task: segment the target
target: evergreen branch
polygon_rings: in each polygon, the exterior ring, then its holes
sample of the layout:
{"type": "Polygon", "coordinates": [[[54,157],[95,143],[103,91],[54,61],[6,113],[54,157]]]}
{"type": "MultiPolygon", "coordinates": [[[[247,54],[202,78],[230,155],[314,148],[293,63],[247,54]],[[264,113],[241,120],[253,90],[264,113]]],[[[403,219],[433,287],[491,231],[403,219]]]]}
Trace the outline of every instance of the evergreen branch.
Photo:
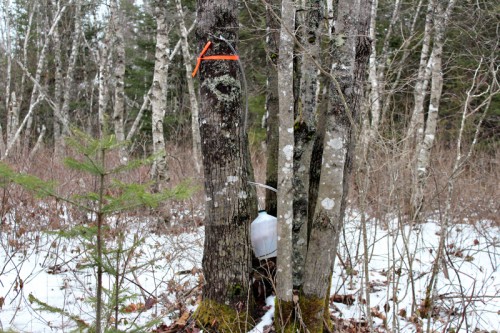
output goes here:
{"type": "Polygon", "coordinates": [[[29,302],[32,304],[34,303],[40,307],[38,310],[44,311],[52,313],[60,314],[74,321],[77,325],[79,330],[81,330],[91,327],[84,320],[77,316],[69,313],[57,307],[52,306],[38,299],[32,294],[30,293],[28,297],[29,302]]]}

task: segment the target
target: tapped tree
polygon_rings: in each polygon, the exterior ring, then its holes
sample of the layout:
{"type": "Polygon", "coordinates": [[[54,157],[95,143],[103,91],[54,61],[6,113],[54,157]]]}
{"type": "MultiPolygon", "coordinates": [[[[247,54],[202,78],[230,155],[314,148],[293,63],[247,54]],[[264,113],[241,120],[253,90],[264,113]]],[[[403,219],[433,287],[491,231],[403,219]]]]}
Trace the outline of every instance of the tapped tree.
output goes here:
{"type": "MultiPolygon", "coordinates": [[[[206,199],[204,256],[202,263],[205,281],[202,301],[195,315],[197,322],[207,331],[230,332],[244,330],[248,305],[252,254],[249,235],[250,223],[257,214],[257,203],[255,189],[248,184],[253,178],[253,171],[251,166],[246,127],[246,112],[244,108],[239,60],[203,60],[203,54],[199,60],[200,112],[199,119],[206,199]]],[[[238,44],[238,0],[217,1],[205,0],[197,0],[198,26],[196,32],[199,50],[206,50],[205,56],[222,55],[234,55],[238,44]]]]}

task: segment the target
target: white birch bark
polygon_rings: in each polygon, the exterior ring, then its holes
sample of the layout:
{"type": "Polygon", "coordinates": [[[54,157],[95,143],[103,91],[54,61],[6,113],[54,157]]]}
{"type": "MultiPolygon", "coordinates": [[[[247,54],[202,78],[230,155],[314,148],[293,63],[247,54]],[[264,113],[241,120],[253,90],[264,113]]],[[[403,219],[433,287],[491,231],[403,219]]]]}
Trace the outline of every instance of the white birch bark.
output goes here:
{"type": "Polygon", "coordinates": [[[30,103],[29,109],[26,115],[21,123],[18,127],[11,141],[7,143],[7,146],[4,155],[2,156],[0,160],[3,160],[8,157],[11,152],[13,148],[17,144],[17,140],[19,139],[21,132],[26,125],[29,119],[31,119],[32,115],[34,111],[38,105],[43,99],[43,95],[38,95],[37,99],[31,104],[30,103]]]}
{"type": "Polygon", "coordinates": [[[20,114],[18,100],[15,92],[13,91],[10,97],[10,103],[8,107],[7,123],[6,134],[7,134],[6,139],[7,146],[9,146],[11,142],[14,142],[16,132],[19,127],[19,120],[20,114]]]}
{"type": "MultiPolygon", "coordinates": [[[[130,141],[136,133],[144,113],[149,107],[151,102],[150,98],[152,91],[152,85],[148,91],[143,98],[143,102],[137,115],[126,137],[126,140],[130,141]]],[[[179,39],[174,48],[168,56],[169,62],[171,62],[179,50],[181,43],[181,39],[179,39]]],[[[188,34],[194,29],[196,21],[189,27],[188,34]]]]}
{"type": "Polygon", "coordinates": [[[279,119],[278,189],[278,204],[277,208],[278,230],[278,249],[276,281],[276,293],[279,301],[291,302],[293,297],[292,268],[292,253],[293,249],[292,240],[293,210],[293,162],[294,140],[294,111],[293,80],[293,60],[295,16],[295,2],[291,0],[282,0],[282,7],[279,57],[278,66],[279,119]]]}
{"type": "Polygon", "coordinates": [[[367,98],[369,99],[363,105],[363,116],[361,117],[362,125],[362,129],[360,134],[360,138],[363,160],[365,159],[369,144],[371,142],[377,137],[381,108],[381,88],[379,82],[379,77],[377,69],[378,64],[377,60],[376,43],[376,17],[378,4],[378,0],[373,0],[371,8],[371,18],[369,30],[369,36],[372,41],[371,46],[371,53],[369,58],[368,73],[369,92],[367,98]],[[368,116],[369,113],[371,117],[368,116]]]}
{"type": "Polygon", "coordinates": [[[112,35],[116,18],[116,11],[115,13],[116,6],[110,6],[111,12],[110,10],[109,22],[97,56],[99,64],[98,79],[99,84],[98,101],[98,119],[99,133],[102,135],[106,131],[108,126],[106,116],[109,99],[110,69],[109,70],[112,54],[111,45],[112,35]]]}
{"type": "Polygon", "coordinates": [[[75,68],[81,42],[81,24],[82,26],[81,17],[81,0],[75,0],[74,27],[72,37],[72,44],[67,66],[65,79],[64,80],[64,87],[63,98],[59,121],[62,126],[61,140],[55,142],[55,146],[56,156],[60,156],[65,148],[64,137],[70,134],[70,130],[69,126],[70,118],[69,112],[72,93],[74,89],[75,73],[75,68]]]}
{"type": "Polygon", "coordinates": [[[443,85],[442,61],[442,57],[446,27],[456,0],[450,0],[444,9],[445,4],[443,0],[437,0],[436,5],[434,19],[434,41],[430,67],[431,69],[431,81],[430,100],[423,137],[418,139],[416,155],[417,154],[415,175],[417,179],[414,185],[414,193],[412,206],[413,214],[418,214],[422,206],[424,199],[424,190],[430,162],[430,155],[435,140],[438,118],[438,114],[443,85]]]}
{"type": "Polygon", "coordinates": [[[423,134],[423,127],[424,117],[423,113],[424,109],[424,103],[427,92],[428,72],[427,67],[429,56],[431,41],[433,21],[434,2],[435,0],[429,0],[427,8],[425,25],[419,66],[417,76],[415,83],[414,96],[414,105],[410,121],[407,130],[407,138],[408,142],[407,147],[410,147],[414,144],[415,136],[423,134]]]}
{"type": "MultiPolygon", "coordinates": [[[[23,124],[22,126],[26,126],[25,133],[25,138],[30,138],[33,110],[32,105],[36,105],[40,102],[40,98],[46,98],[45,94],[41,91],[43,91],[37,83],[41,81],[41,76],[46,64],[46,60],[47,52],[50,41],[67,6],[68,5],[58,6],[57,10],[51,22],[46,18],[43,29],[43,34],[40,30],[41,35],[43,35],[45,39],[41,40],[40,39],[41,47],[37,60],[35,74],[32,80],[35,81],[35,84],[31,93],[30,102],[30,109],[27,113],[29,116],[23,124]]],[[[28,151],[29,139],[24,140],[24,150],[28,151]]],[[[51,107],[55,108],[55,103],[52,100],[51,107]]]]}
{"type": "MultiPolygon", "coordinates": [[[[125,85],[124,81],[125,71],[125,50],[123,30],[126,23],[123,16],[123,13],[117,1],[112,1],[111,4],[116,15],[114,30],[114,48],[115,54],[113,67],[114,71],[114,97],[113,118],[114,132],[118,142],[123,142],[125,139],[124,120],[125,108],[125,85]]],[[[124,151],[120,149],[122,159],[124,151]]]]}
{"type": "MultiPolygon", "coordinates": [[[[57,148],[61,140],[62,132],[61,125],[58,121],[61,117],[62,106],[63,82],[62,56],[60,35],[58,26],[54,31],[53,37],[53,41],[54,63],[55,69],[54,80],[55,78],[54,87],[54,95],[53,100],[55,108],[53,110],[55,116],[55,120],[53,123],[53,129],[54,141],[57,148]]],[[[56,156],[60,153],[56,148],[56,156]]]]}
{"type": "Polygon", "coordinates": [[[154,10],[157,24],[154,75],[150,98],[152,109],[152,126],[153,152],[155,156],[155,162],[153,168],[153,172],[152,177],[160,189],[168,179],[168,174],[165,141],[164,136],[163,123],[166,112],[166,106],[167,84],[169,61],[168,53],[168,24],[165,6],[157,3],[154,10]]]}
{"type": "Polygon", "coordinates": [[[194,86],[194,81],[191,75],[192,71],[192,59],[188,42],[188,31],[185,24],[184,15],[182,5],[180,0],[176,0],[176,4],[179,17],[179,26],[181,34],[181,43],[184,62],[185,63],[186,79],[188,86],[188,90],[191,109],[192,142],[193,158],[197,173],[201,173],[201,144],[199,124],[199,110],[198,103],[194,86]]]}
{"type": "Polygon", "coordinates": [[[33,148],[30,152],[28,158],[28,160],[31,160],[40,149],[41,148],[43,143],[43,139],[45,135],[46,131],[46,126],[44,125],[42,125],[42,127],[38,136],[38,138],[33,148]]]}

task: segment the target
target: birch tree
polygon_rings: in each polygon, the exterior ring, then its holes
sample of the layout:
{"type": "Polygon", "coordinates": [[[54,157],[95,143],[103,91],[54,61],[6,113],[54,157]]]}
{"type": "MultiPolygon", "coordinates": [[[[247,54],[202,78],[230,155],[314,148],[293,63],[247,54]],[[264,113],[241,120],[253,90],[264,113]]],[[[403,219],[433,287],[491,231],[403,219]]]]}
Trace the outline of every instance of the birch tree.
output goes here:
{"type": "Polygon", "coordinates": [[[180,0],[176,0],[176,6],[179,18],[179,26],[181,34],[181,39],[180,39],[185,67],[186,73],[186,79],[188,87],[189,98],[191,107],[191,118],[193,158],[196,170],[199,174],[201,171],[201,143],[199,125],[199,112],[198,103],[194,86],[194,82],[192,76],[191,55],[188,40],[188,31],[186,27],[183,9],[180,0]]]}
{"type": "Polygon", "coordinates": [[[424,197],[424,190],[430,164],[430,154],[435,140],[439,108],[443,85],[443,72],[442,64],[443,50],[446,27],[453,8],[455,4],[455,0],[444,1],[442,0],[436,0],[434,20],[434,40],[432,52],[429,63],[431,79],[430,98],[425,128],[418,138],[416,149],[415,181],[413,185],[413,192],[412,211],[417,217],[423,205],[424,197]]]}
{"type": "Polygon", "coordinates": [[[66,74],[62,79],[64,88],[62,94],[62,104],[60,110],[59,116],[56,115],[54,130],[54,140],[55,148],[54,148],[56,156],[62,156],[62,153],[65,146],[64,137],[70,135],[69,122],[70,124],[70,104],[72,100],[75,87],[76,64],[80,49],[81,41],[82,25],[81,8],[81,4],[80,0],[74,0],[74,11],[73,15],[74,19],[74,28],[72,33],[70,54],[67,61],[66,74]]]}
{"type": "MultiPolygon", "coordinates": [[[[125,126],[124,122],[125,110],[125,85],[124,81],[125,71],[125,47],[124,34],[125,20],[123,11],[120,5],[117,1],[112,1],[111,4],[113,7],[112,11],[116,13],[116,19],[114,29],[114,50],[115,54],[114,59],[114,89],[115,87],[114,95],[113,118],[114,132],[118,142],[123,142],[125,139],[125,126]]],[[[120,150],[121,158],[126,158],[124,149],[120,150]]]]}
{"type": "Polygon", "coordinates": [[[165,117],[166,111],[167,82],[169,61],[168,53],[169,37],[169,24],[167,18],[167,13],[166,4],[162,1],[154,1],[154,13],[157,24],[155,58],[153,81],[150,98],[152,109],[152,126],[153,152],[155,156],[154,168],[152,176],[156,183],[159,190],[168,179],[168,170],[163,123],[165,117]]]}

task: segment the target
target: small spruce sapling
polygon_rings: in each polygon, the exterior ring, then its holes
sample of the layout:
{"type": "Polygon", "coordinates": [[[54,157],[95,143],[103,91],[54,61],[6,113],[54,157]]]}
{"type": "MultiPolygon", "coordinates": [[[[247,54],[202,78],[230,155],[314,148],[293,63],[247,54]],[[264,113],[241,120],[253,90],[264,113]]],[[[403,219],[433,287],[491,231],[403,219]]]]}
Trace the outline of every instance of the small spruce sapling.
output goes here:
{"type": "MultiPolygon", "coordinates": [[[[64,202],[82,211],[91,217],[91,223],[76,226],[68,230],[57,232],[60,236],[70,238],[80,238],[91,258],[90,266],[96,271],[95,325],[89,325],[89,332],[118,332],[118,317],[119,304],[129,295],[123,295],[121,287],[123,283],[125,274],[130,273],[134,268],[127,268],[130,257],[140,244],[142,240],[135,238],[131,246],[124,247],[125,237],[120,233],[114,248],[108,248],[105,238],[110,229],[107,222],[111,217],[120,222],[120,215],[145,207],[155,208],[168,199],[188,199],[195,189],[188,182],[182,183],[172,189],[165,189],[154,193],[150,191],[152,183],[139,184],[123,181],[123,174],[153,162],[154,158],[131,160],[113,165],[110,156],[124,147],[127,143],[117,141],[114,135],[103,134],[98,140],[82,132],[74,129],[71,137],[67,139],[68,145],[73,148],[78,158],[70,157],[65,159],[65,165],[71,169],[92,176],[95,186],[93,191],[87,191],[71,197],[59,195],[53,182],[46,182],[34,176],[16,172],[7,165],[0,162],[0,187],[12,182],[27,189],[41,197],[52,197],[64,202]],[[103,287],[103,275],[113,277],[114,285],[109,291],[103,287]]],[[[38,305],[42,311],[48,311],[58,313],[73,320],[80,329],[85,328],[85,322],[76,316],[39,302],[34,295],[30,295],[30,301],[38,305]]],[[[141,329],[132,322],[133,327],[129,327],[127,331],[141,329]]]]}

